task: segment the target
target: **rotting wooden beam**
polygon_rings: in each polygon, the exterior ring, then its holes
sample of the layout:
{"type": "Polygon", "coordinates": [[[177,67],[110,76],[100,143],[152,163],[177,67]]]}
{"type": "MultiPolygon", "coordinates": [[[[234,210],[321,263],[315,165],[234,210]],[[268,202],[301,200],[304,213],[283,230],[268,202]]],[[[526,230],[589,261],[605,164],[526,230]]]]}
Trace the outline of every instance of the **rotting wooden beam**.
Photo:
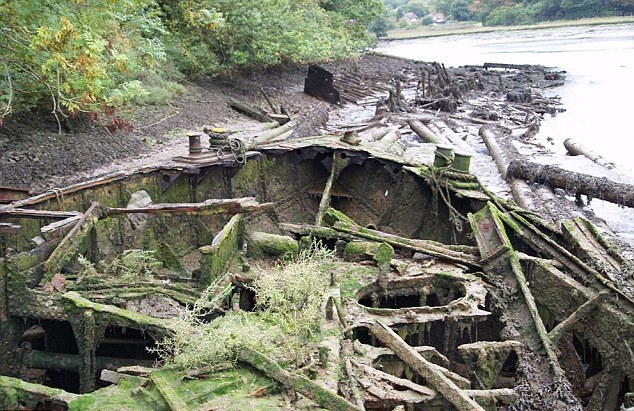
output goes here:
{"type": "Polygon", "coordinates": [[[512,212],[508,215],[501,212],[497,214],[517,235],[538,252],[547,254],[553,259],[558,261],[583,281],[594,279],[616,293],[630,304],[634,305],[634,300],[617,287],[611,274],[607,272],[605,277],[596,270],[589,266],[553,240],[516,212],[512,212]]]}
{"type": "Polygon", "coordinates": [[[582,305],[574,312],[550,331],[548,336],[555,345],[567,331],[568,332],[578,321],[585,319],[590,312],[591,312],[603,302],[609,294],[606,290],[605,292],[598,293],[582,305]]]}
{"type": "Polygon", "coordinates": [[[332,158],[330,174],[327,181],[321,198],[315,223],[316,226],[322,226],[324,216],[330,207],[331,201],[331,195],[330,195],[334,179],[337,174],[337,170],[336,151],[333,151],[332,158]]]}
{"type": "Polygon", "coordinates": [[[281,223],[277,225],[281,230],[295,235],[304,236],[309,236],[334,240],[340,240],[351,241],[355,239],[354,236],[340,232],[328,227],[319,226],[304,224],[299,224],[281,223]]]}
{"type": "Polygon", "coordinates": [[[105,216],[109,216],[127,214],[143,214],[166,215],[189,215],[194,214],[201,215],[224,214],[234,214],[255,212],[272,207],[274,203],[267,203],[261,204],[252,197],[242,197],[244,198],[226,199],[209,199],[201,203],[166,203],[154,204],[146,207],[134,208],[105,208],[105,216]]]}
{"type": "Polygon", "coordinates": [[[75,216],[66,218],[47,225],[42,227],[40,231],[43,235],[48,236],[66,228],[72,225],[78,223],[76,222],[82,218],[81,214],[75,216]]]}
{"type": "MultiPolygon", "coordinates": [[[[25,356],[25,361],[28,366],[32,368],[47,369],[52,369],[66,371],[78,372],[83,360],[79,354],[69,354],[50,352],[37,350],[33,350],[25,356]]],[[[123,367],[137,365],[142,365],[150,368],[155,362],[151,360],[139,360],[135,359],[114,357],[96,356],[95,369],[117,369],[123,367]]]]}
{"type": "Polygon", "coordinates": [[[4,393],[8,390],[18,393],[15,403],[16,410],[19,405],[18,398],[23,398],[28,397],[33,398],[37,403],[37,400],[49,400],[54,403],[67,406],[73,401],[79,398],[79,394],[70,393],[58,388],[53,388],[43,385],[26,382],[19,379],[4,376],[0,376],[0,388],[4,393]]]}
{"type": "Polygon", "coordinates": [[[227,103],[231,108],[251,118],[264,123],[270,122],[274,121],[262,111],[248,105],[242,102],[240,102],[234,99],[230,99],[227,103]]]}
{"type": "Polygon", "coordinates": [[[413,369],[417,373],[426,380],[429,385],[440,393],[443,397],[460,411],[485,411],[482,407],[457,386],[440,371],[437,366],[426,360],[413,348],[406,343],[402,338],[386,325],[379,321],[377,321],[369,327],[370,331],[382,342],[394,351],[396,355],[413,369]]]}
{"type": "Polygon", "coordinates": [[[322,387],[316,383],[301,375],[282,369],[276,362],[257,351],[249,348],[243,348],[239,354],[238,359],[251,365],[271,378],[281,383],[287,387],[314,401],[326,409],[333,411],[360,411],[359,408],[342,397],[322,387]]]}
{"type": "Polygon", "coordinates": [[[44,263],[44,270],[47,274],[42,281],[44,282],[50,279],[52,275],[60,272],[64,265],[69,262],[72,257],[76,253],[85,237],[90,233],[90,231],[99,218],[99,202],[94,202],[79,219],[75,225],[63,239],[49,257],[44,263]]]}
{"type": "Polygon", "coordinates": [[[515,277],[517,283],[536,330],[537,335],[545,352],[549,362],[556,376],[565,380],[565,374],[558,361],[555,346],[549,337],[544,324],[539,314],[536,302],[530,289],[519,260],[507,235],[502,222],[504,215],[493,203],[489,202],[484,208],[477,213],[468,215],[477,243],[481,251],[485,271],[489,271],[492,267],[515,277]]]}

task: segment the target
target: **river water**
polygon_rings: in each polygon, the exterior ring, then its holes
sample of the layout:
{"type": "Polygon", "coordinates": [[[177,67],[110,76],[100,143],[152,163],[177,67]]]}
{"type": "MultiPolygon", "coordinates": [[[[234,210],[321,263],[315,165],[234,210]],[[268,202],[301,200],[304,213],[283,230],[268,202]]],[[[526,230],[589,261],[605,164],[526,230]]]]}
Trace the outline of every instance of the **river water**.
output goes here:
{"type": "MultiPolygon", "coordinates": [[[[573,27],[564,28],[458,35],[397,41],[380,44],[378,52],[425,61],[439,61],[447,66],[480,65],[486,62],[518,64],[538,64],[566,71],[566,84],[551,91],[549,95],[559,95],[566,111],[543,121],[537,139],[552,150],[555,155],[565,155],[563,141],[570,136],[600,154],[609,161],[615,162],[620,171],[634,178],[634,23],[621,25],[573,27]]],[[[621,208],[599,201],[592,201],[592,208],[629,242],[634,244],[634,210],[621,208]]]]}

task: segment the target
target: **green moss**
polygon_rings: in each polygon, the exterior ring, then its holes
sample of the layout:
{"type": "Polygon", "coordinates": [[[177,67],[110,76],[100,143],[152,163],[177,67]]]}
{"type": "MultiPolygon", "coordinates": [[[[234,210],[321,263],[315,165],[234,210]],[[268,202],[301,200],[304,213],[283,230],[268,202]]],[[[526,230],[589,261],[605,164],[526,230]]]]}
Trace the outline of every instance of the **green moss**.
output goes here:
{"type": "Polygon", "coordinates": [[[118,385],[113,385],[88,394],[81,395],[80,397],[69,404],[69,411],[92,411],[115,410],[138,411],[147,410],[167,411],[169,409],[154,386],[144,387],[146,379],[130,376],[119,381],[118,385]]]}
{"type": "Polygon", "coordinates": [[[350,225],[357,226],[357,223],[352,219],[343,213],[333,208],[329,208],[325,213],[324,218],[324,223],[329,226],[333,226],[337,222],[345,223],[350,225]]]}
{"type": "Polygon", "coordinates": [[[344,252],[344,260],[351,262],[357,262],[367,260],[371,260],[373,255],[375,255],[381,244],[377,242],[371,241],[352,241],[347,243],[344,252]]]}
{"type": "Polygon", "coordinates": [[[377,263],[377,265],[381,271],[388,271],[390,267],[391,261],[394,255],[394,250],[392,246],[386,243],[381,243],[377,250],[376,254],[375,254],[374,258],[377,263]]]}
{"type": "Polygon", "coordinates": [[[249,239],[247,248],[249,257],[259,258],[265,255],[284,258],[291,258],[296,255],[297,255],[299,248],[297,241],[290,237],[260,232],[253,232],[249,239]]]}

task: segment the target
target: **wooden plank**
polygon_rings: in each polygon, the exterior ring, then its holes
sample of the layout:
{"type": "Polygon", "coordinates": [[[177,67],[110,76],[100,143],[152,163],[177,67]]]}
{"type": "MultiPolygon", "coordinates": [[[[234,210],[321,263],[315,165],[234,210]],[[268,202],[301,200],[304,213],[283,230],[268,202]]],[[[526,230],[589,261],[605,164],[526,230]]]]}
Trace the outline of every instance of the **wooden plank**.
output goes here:
{"type": "Polygon", "coordinates": [[[19,225],[10,223],[0,223],[0,234],[15,234],[19,232],[23,226],[19,225]]]}
{"type": "Polygon", "coordinates": [[[189,409],[187,405],[183,399],[177,394],[168,381],[159,373],[155,371],[155,373],[150,374],[150,380],[154,383],[162,397],[165,401],[171,411],[186,411],[189,409]]]}
{"type": "Polygon", "coordinates": [[[77,211],[66,211],[44,210],[28,209],[9,207],[5,208],[0,208],[0,215],[4,215],[13,217],[36,218],[54,218],[60,218],[64,219],[83,215],[82,213],[77,211]]]}
{"type": "Polygon", "coordinates": [[[146,207],[134,208],[105,208],[105,216],[128,214],[144,214],[167,215],[184,215],[197,214],[201,215],[220,214],[236,214],[254,212],[262,210],[273,206],[272,202],[261,204],[252,197],[243,197],[245,198],[227,199],[210,199],[200,203],[168,203],[154,204],[146,207]]]}

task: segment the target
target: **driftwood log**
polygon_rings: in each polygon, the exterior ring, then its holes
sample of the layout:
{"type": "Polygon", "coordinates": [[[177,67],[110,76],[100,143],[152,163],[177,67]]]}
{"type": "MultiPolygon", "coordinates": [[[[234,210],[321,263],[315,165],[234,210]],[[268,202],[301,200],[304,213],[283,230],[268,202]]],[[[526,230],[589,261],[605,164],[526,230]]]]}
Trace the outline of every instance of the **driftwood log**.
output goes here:
{"type": "Polygon", "coordinates": [[[564,141],[564,145],[567,151],[570,155],[577,156],[582,155],[599,165],[608,169],[615,169],[615,164],[606,160],[606,159],[601,156],[588,148],[575,141],[571,138],[569,138],[564,141]]]}
{"type": "Polygon", "coordinates": [[[548,185],[552,188],[560,188],[572,193],[579,194],[583,194],[621,205],[630,207],[634,207],[634,185],[623,183],[613,181],[605,177],[598,177],[587,174],[575,172],[563,169],[560,167],[548,164],[541,164],[528,161],[512,160],[509,165],[507,178],[519,178],[531,182],[535,182],[548,185]]]}
{"type": "Polygon", "coordinates": [[[425,141],[429,143],[439,144],[449,146],[453,145],[445,138],[436,134],[430,129],[420,121],[414,120],[408,123],[411,129],[420,137],[425,141]]]}

